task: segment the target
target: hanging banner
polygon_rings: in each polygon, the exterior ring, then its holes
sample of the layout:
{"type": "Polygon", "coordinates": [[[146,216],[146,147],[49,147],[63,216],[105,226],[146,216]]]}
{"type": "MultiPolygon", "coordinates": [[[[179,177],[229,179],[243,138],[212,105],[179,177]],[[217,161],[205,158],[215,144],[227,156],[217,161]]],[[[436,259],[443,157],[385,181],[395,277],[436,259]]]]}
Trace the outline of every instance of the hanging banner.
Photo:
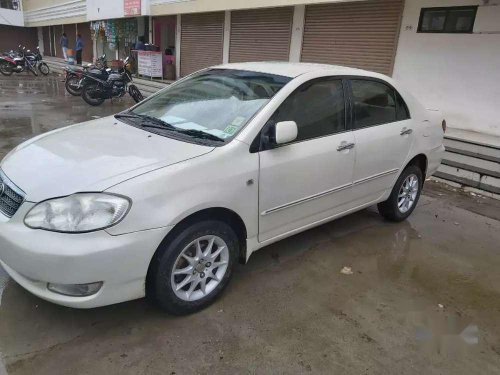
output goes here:
{"type": "Polygon", "coordinates": [[[163,57],[161,52],[149,51],[137,51],[138,55],[138,74],[150,77],[163,77],[162,57],[163,57]]]}
{"type": "Polygon", "coordinates": [[[136,16],[141,15],[141,0],[124,0],[124,15],[127,16],[136,16]]]}

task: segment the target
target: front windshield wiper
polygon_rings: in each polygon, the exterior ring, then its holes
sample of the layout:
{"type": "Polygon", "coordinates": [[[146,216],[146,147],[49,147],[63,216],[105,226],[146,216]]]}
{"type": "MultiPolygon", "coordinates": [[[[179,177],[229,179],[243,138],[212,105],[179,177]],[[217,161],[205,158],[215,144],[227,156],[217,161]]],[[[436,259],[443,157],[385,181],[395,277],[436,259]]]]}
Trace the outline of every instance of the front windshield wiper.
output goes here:
{"type": "Polygon", "coordinates": [[[172,131],[178,133],[192,137],[222,142],[224,141],[224,139],[209,133],[204,132],[200,130],[192,129],[186,129],[178,128],[172,125],[165,121],[158,118],[146,115],[137,114],[132,112],[125,112],[114,115],[116,119],[123,118],[140,119],[141,121],[140,125],[141,127],[172,131]]]}
{"type": "Polygon", "coordinates": [[[140,126],[143,127],[155,128],[160,129],[177,130],[177,128],[167,122],[155,117],[146,115],[138,114],[130,112],[126,112],[124,113],[120,113],[113,116],[118,119],[121,118],[129,118],[138,119],[142,120],[140,126]]]}
{"type": "Polygon", "coordinates": [[[217,141],[222,142],[224,142],[224,139],[210,133],[205,132],[200,130],[192,129],[183,129],[177,128],[176,131],[182,134],[183,134],[194,137],[199,138],[217,141]]]}

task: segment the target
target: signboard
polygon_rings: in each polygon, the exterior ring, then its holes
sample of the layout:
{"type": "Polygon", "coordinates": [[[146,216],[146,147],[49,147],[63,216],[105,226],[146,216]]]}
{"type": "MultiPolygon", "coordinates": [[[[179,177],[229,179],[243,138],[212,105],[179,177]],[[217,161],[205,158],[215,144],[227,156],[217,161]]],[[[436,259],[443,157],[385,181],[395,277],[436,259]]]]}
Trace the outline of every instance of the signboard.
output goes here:
{"type": "Polygon", "coordinates": [[[124,15],[127,16],[136,16],[141,15],[141,0],[124,0],[124,15]]]}
{"type": "Polygon", "coordinates": [[[163,57],[161,52],[147,51],[138,51],[138,74],[150,77],[163,77],[162,57],[163,57]]]}

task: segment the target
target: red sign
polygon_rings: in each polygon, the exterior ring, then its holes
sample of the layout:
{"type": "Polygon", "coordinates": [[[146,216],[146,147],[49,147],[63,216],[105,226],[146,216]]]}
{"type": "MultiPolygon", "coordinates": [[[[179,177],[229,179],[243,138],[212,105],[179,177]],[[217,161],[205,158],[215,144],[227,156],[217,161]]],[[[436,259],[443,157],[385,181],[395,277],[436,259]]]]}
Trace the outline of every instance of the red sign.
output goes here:
{"type": "Polygon", "coordinates": [[[141,15],[141,0],[124,0],[124,15],[127,16],[134,16],[141,15]]]}

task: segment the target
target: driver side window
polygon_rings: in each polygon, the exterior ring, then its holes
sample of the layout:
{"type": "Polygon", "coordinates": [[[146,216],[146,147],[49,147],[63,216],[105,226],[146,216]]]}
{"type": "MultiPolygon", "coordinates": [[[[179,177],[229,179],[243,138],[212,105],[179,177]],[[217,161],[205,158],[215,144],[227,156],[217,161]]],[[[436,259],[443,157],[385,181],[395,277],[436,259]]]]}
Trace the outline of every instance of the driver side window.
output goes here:
{"type": "Polygon", "coordinates": [[[298,142],[325,136],[345,131],[345,109],[344,94],[342,80],[337,78],[320,78],[307,82],[298,88],[285,100],[274,114],[272,118],[273,123],[284,121],[296,121],[298,129],[298,134],[297,139],[293,142],[298,142]]]}

